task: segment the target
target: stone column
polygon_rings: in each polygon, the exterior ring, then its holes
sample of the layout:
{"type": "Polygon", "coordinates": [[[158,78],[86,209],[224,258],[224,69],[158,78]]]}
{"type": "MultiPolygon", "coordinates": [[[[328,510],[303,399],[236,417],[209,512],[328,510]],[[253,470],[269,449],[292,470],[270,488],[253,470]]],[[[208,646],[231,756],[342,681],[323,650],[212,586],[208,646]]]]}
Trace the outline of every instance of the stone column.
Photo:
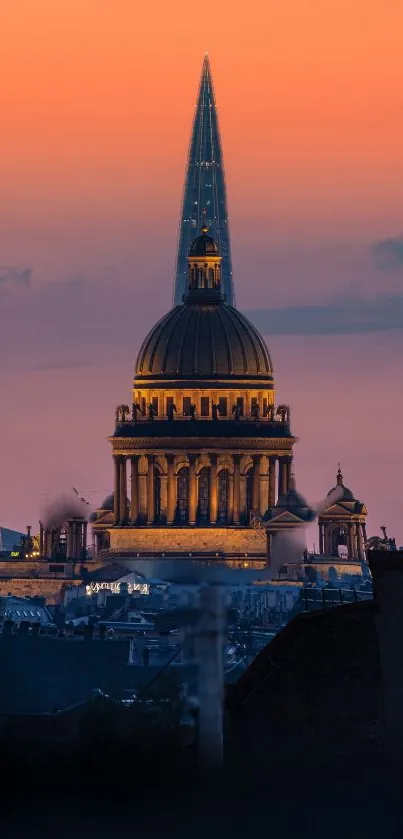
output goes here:
{"type": "Polygon", "coordinates": [[[196,467],[196,455],[189,455],[189,524],[193,526],[196,522],[197,508],[197,490],[196,467]]]}
{"type": "Polygon", "coordinates": [[[361,522],[356,525],[357,529],[358,552],[359,561],[364,562],[366,559],[364,544],[364,539],[362,526],[361,522]]]}
{"type": "Polygon", "coordinates": [[[131,456],[131,494],[130,517],[132,524],[136,524],[138,521],[139,512],[138,483],[138,456],[131,456]]]}
{"type": "Polygon", "coordinates": [[[148,463],[147,482],[147,524],[149,525],[154,523],[155,517],[155,503],[154,480],[155,482],[154,473],[154,455],[148,455],[147,458],[148,463]]]}
{"type": "Polygon", "coordinates": [[[319,525],[319,554],[324,554],[324,546],[323,529],[323,525],[321,522],[319,525]]]}
{"type": "Polygon", "coordinates": [[[114,463],[114,525],[119,524],[120,512],[120,457],[116,455],[113,457],[114,463]]]}
{"type": "Polygon", "coordinates": [[[240,455],[233,455],[234,473],[233,480],[233,524],[240,524],[240,455]]]}
{"type": "Polygon", "coordinates": [[[228,516],[228,523],[233,523],[234,498],[234,478],[233,474],[229,474],[228,489],[228,498],[227,502],[228,516]]]}
{"type": "Polygon", "coordinates": [[[68,559],[72,558],[73,554],[73,522],[70,520],[69,522],[68,520],[67,531],[66,557],[68,559]]]}
{"type": "Polygon", "coordinates": [[[168,453],[167,458],[168,473],[167,482],[168,483],[167,490],[167,524],[171,524],[174,522],[176,501],[176,485],[174,473],[174,455],[168,453]]]}
{"type": "Polygon", "coordinates": [[[218,507],[218,497],[217,474],[217,456],[213,453],[210,457],[210,523],[215,525],[217,521],[218,507]]]}
{"type": "Polygon", "coordinates": [[[266,531],[266,567],[270,567],[271,563],[272,545],[272,534],[268,531],[266,531]]]}
{"type": "Polygon", "coordinates": [[[292,458],[293,457],[289,456],[285,458],[286,466],[285,464],[286,480],[286,491],[288,491],[290,487],[291,483],[292,465],[292,458]]]}
{"type": "Polygon", "coordinates": [[[252,498],[252,504],[253,512],[259,514],[260,512],[260,462],[261,458],[260,455],[254,455],[253,457],[252,498]]]}
{"type": "Polygon", "coordinates": [[[87,532],[88,526],[87,522],[84,522],[83,529],[83,538],[82,553],[82,557],[83,561],[85,561],[87,557],[87,532]]]}
{"type": "Polygon", "coordinates": [[[348,546],[348,557],[350,560],[355,559],[354,545],[353,534],[353,524],[349,522],[348,527],[348,540],[347,538],[348,546]]]}
{"type": "Polygon", "coordinates": [[[287,482],[287,463],[285,457],[279,457],[279,484],[278,493],[279,497],[286,493],[287,489],[286,490],[287,482]]]}
{"type": "Polygon", "coordinates": [[[367,537],[366,524],[367,523],[363,522],[362,527],[362,531],[364,539],[364,543],[368,542],[367,541],[367,537]]]}
{"type": "Polygon", "coordinates": [[[275,506],[276,502],[276,456],[269,456],[269,493],[268,504],[269,508],[275,506]]]}
{"type": "Polygon", "coordinates": [[[126,458],[121,456],[120,477],[120,521],[123,525],[127,523],[127,475],[126,458]]]}

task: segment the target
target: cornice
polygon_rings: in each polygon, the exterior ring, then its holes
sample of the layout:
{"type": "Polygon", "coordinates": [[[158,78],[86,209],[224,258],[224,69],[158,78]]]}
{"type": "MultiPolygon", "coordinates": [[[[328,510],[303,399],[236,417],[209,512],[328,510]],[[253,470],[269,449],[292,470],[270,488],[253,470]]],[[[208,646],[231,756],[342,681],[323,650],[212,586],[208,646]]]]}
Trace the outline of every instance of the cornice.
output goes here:
{"type": "Polygon", "coordinates": [[[131,451],[136,454],[143,450],[149,451],[154,450],[172,452],[186,452],[190,450],[209,451],[233,450],[238,453],[247,450],[255,450],[259,453],[270,451],[283,452],[288,455],[292,450],[294,444],[299,440],[294,437],[283,438],[229,437],[184,437],[180,438],[162,437],[142,437],[128,438],[110,437],[114,454],[127,454],[131,451]]]}

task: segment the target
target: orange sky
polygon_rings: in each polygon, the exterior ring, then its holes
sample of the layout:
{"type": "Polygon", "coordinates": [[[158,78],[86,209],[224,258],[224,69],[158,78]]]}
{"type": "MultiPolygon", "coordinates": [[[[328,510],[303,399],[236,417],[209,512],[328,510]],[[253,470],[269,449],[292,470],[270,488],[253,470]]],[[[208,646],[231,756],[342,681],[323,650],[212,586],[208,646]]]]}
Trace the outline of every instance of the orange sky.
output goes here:
{"type": "Polygon", "coordinates": [[[403,0],[216,0],[210,3],[183,0],[0,0],[0,395],[13,413],[0,412],[0,523],[21,527],[37,521],[41,487],[54,494],[74,484],[95,503],[111,489],[112,473],[108,443],[115,404],[129,399],[133,360],[146,331],[170,307],[181,194],[193,111],[204,51],[210,54],[224,149],[237,303],[242,310],[256,312],[272,353],[280,399],[291,404],[299,443],[296,464],[299,487],[312,499],[319,499],[333,482],[337,461],[342,460],[347,481],[370,506],[372,531],[387,523],[402,544],[401,499],[403,398],[400,384],[403,374],[403,0]],[[392,267],[376,264],[373,247],[390,237],[392,267]],[[377,445],[379,422],[382,427],[382,446],[377,445]]]}
{"type": "Polygon", "coordinates": [[[131,212],[141,225],[145,207],[153,208],[158,219],[178,204],[196,85],[204,50],[209,52],[216,84],[230,193],[230,212],[244,225],[252,198],[264,214],[275,198],[275,222],[280,230],[285,221],[294,224],[297,218],[320,219],[325,211],[338,229],[352,225],[381,233],[403,210],[402,192],[403,64],[402,59],[403,5],[399,0],[253,0],[245,4],[232,0],[219,0],[208,7],[179,0],[142,3],[124,0],[3,0],[0,12],[0,54],[2,131],[0,138],[3,209],[7,201],[7,226],[18,220],[36,226],[47,222],[47,216],[73,220],[92,213],[97,220],[108,219],[111,202],[117,219],[131,212]],[[236,177],[241,168],[248,171],[248,179],[236,177]],[[262,181],[262,168],[270,175],[262,181]]]}

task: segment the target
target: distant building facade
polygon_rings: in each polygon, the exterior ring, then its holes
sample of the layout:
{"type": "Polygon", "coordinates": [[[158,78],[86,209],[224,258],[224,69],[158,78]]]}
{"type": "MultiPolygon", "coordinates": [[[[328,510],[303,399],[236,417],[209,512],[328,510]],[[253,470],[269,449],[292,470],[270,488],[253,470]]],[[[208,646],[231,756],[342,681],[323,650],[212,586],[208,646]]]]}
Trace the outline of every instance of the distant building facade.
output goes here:
{"type": "Polygon", "coordinates": [[[363,503],[355,498],[354,494],[349,488],[344,486],[344,479],[339,466],[336,481],[336,486],[331,489],[328,494],[330,501],[329,505],[323,510],[318,519],[319,531],[319,554],[363,562],[366,558],[365,549],[367,541],[366,525],[367,509],[363,503]]]}

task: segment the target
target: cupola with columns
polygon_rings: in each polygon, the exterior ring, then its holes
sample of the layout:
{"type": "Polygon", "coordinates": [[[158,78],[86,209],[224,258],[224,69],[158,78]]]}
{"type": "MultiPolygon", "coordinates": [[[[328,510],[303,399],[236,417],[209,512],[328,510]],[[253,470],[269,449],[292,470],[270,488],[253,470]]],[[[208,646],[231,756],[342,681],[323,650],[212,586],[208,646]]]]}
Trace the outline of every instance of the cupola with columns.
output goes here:
{"type": "Polygon", "coordinates": [[[339,463],[336,478],[336,484],[328,493],[329,503],[318,518],[319,532],[319,548],[320,554],[337,557],[344,555],[347,559],[362,562],[366,560],[365,546],[367,541],[366,524],[366,519],[368,512],[365,504],[355,498],[354,493],[344,485],[344,478],[339,463]]]}
{"type": "Polygon", "coordinates": [[[135,364],[132,406],[122,404],[116,409],[115,430],[111,439],[115,476],[113,499],[108,510],[100,510],[92,523],[98,549],[144,555],[151,551],[168,556],[185,554],[226,557],[229,561],[265,564],[265,530],[255,525],[289,488],[293,446],[296,441],[291,432],[289,406],[276,406],[272,362],[264,340],[247,318],[227,303],[221,289],[220,272],[221,256],[205,225],[190,247],[188,262],[188,289],[181,304],[169,311],[151,330],[143,342],[135,364]]]}

